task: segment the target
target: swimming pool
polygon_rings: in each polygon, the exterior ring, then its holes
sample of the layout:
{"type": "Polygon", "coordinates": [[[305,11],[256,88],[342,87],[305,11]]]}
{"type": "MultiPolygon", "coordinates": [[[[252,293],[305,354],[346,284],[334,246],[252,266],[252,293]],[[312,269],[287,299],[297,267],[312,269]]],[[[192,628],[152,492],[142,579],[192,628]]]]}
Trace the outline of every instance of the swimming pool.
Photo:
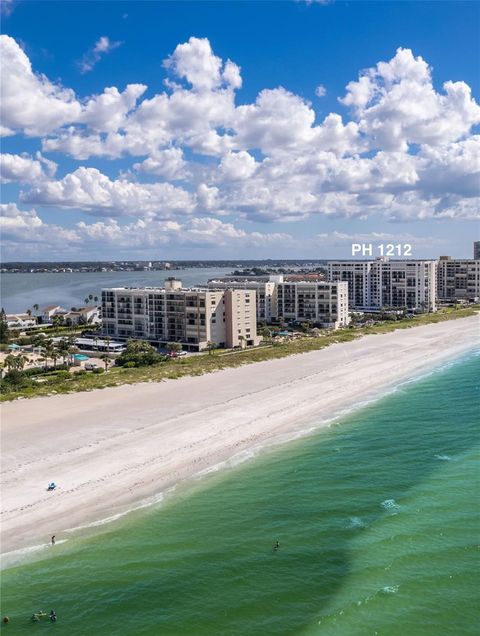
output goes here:
{"type": "Polygon", "coordinates": [[[88,356],[81,354],[75,354],[74,357],[76,360],[81,361],[89,360],[89,356],[88,356]]]}

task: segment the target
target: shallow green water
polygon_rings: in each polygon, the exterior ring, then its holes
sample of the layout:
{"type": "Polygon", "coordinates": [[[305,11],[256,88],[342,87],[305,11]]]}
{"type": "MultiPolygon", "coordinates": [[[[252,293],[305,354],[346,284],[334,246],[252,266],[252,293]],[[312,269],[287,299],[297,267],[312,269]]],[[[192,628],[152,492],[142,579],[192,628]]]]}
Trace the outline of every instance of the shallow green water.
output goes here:
{"type": "Polygon", "coordinates": [[[92,539],[79,538],[50,550],[44,559],[3,572],[2,612],[12,618],[4,633],[21,634],[50,630],[64,634],[131,635],[202,635],[441,636],[478,634],[479,542],[479,473],[475,455],[479,445],[477,390],[480,357],[472,355],[417,381],[402,386],[393,394],[349,416],[326,431],[283,446],[226,473],[205,479],[161,507],[109,527],[92,539]],[[53,609],[57,611],[59,622],[30,624],[28,618],[36,609],[53,609]],[[279,538],[280,550],[274,554],[272,544],[279,538]]]}

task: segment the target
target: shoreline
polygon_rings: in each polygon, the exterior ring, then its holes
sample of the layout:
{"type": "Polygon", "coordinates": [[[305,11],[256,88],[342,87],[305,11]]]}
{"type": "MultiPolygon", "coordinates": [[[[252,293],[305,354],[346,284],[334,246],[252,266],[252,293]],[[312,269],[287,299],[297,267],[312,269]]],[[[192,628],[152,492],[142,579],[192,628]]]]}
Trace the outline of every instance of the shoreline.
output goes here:
{"type": "Polygon", "coordinates": [[[335,344],[318,351],[226,370],[204,376],[186,377],[157,384],[142,383],[77,394],[55,396],[39,404],[36,399],[4,404],[2,487],[3,499],[2,524],[2,552],[4,558],[17,553],[31,554],[41,540],[40,548],[56,533],[59,542],[72,534],[71,529],[103,524],[132,512],[150,498],[162,500],[162,493],[209,473],[225,470],[234,459],[243,453],[254,456],[265,448],[288,442],[328,426],[332,422],[396,389],[399,385],[462,355],[475,347],[479,320],[476,316],[377,335],[367,336],[355,341],[335,344]],[[47,494],[44,487],[52,480],[60,484],[56,491],[47,494]]]}

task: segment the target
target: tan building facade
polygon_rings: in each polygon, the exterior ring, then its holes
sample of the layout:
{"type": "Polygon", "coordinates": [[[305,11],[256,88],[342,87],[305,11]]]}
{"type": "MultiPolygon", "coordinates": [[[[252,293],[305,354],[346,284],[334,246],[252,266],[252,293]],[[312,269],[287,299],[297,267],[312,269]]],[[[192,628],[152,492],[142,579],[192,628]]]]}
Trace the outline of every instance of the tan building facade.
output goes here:
{"type": "Polygon", "coordinates": [[[114,288],[102,290],[102,331],[104,335],[121,339],[145,339],[161,345],[171,342],[180,342],[185,349],[195,351],[206,349],[211,342],[220,347],[232,348],[238,346],[258,345],[260,340],[257,334],[256,309],[256,296],[254,290],[238,290],[234,293],[228,290],[218,290],[198,288],[183,289],[179,280],[168,279],[164,288],[114,288]]]}
{"type": "Polygon", "coordinates": [[[274,281],[254,280],[242,280],[242,281],[231,279],[215,279],[208,282],[208,289],[245,289],[254,290],[256,294],[256,313],[258,322],[270,322],[275,313],[276,301],[276,285],[274,281]]]}

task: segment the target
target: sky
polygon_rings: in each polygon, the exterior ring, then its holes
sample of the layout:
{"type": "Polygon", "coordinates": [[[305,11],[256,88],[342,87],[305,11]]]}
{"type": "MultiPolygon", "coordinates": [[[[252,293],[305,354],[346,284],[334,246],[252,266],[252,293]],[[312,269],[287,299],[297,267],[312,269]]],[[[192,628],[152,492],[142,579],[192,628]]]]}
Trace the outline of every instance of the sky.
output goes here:
{"type": "Polygon", "coordinates": [[[236,2],[156,2],[4,0],[1,24],[1,223],[3,261],[139,259],[349,258],[352,243],[412,244],[412,257],[431,258],[443,254],[472,258],[472,241],[478,239],[480,148],[479,80],[480,76],[479,2],[248,1],[236,2]]]}

